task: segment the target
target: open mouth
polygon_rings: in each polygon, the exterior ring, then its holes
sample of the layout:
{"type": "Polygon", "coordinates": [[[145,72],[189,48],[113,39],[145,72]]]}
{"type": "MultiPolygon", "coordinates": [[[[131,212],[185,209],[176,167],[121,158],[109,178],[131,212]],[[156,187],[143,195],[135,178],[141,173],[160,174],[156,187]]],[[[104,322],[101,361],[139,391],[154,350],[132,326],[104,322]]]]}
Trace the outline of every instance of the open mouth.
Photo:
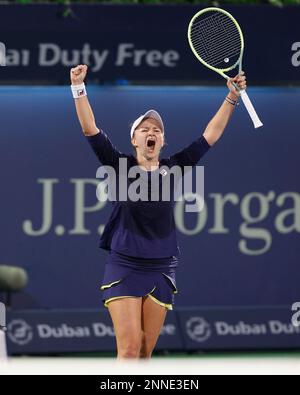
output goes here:
{"type": "Polygon", "coordinates": [[[152,150],[154,150],[155,146],[156,143],[154,139],[148,139],[147,144],[147,148],[148,148],[152,150]]]}

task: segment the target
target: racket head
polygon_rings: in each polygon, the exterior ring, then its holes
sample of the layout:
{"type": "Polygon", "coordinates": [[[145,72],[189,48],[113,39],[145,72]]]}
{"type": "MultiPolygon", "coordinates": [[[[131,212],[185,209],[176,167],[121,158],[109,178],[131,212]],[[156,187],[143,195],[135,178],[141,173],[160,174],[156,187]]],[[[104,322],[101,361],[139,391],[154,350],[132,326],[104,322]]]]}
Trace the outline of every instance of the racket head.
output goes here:
{"type": "Polygon", "coordinates": [[[195,56],[203,65],[227,78],[224,73],[232,70],[240,63],[241,65],[244,49],[244,40],[242,31],[238,23],[230,13],[222,9],[215,7],[210,7],[202,10],[195,14],[189,23],[188,32],[188,36],[189,44],[195,56]]]}

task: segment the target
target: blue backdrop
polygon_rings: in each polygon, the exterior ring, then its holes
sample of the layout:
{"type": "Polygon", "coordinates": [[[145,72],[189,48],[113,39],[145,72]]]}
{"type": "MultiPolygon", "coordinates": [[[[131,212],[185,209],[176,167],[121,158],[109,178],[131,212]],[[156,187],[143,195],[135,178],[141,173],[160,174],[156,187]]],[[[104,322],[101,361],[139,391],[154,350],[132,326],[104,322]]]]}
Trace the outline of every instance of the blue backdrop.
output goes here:
{"type": "MultiPolygon", "coordinates": [[[[194,56],[188,45],[187,32],[189,22],[193,15],[206,6],[196,5],[134,5],[72,4],[73,13],[67,17],[62,17],[63,5],[52,4],[16,5],[0,5],[0,41],[6,45],[6,67],[1,68],[0,80],[6,84],[12,81],[35,83],[67,84],[68,80],[66,76],[70,67],[83,63],[89,66],[88,80],[101,82],[125,79],[136,82],[145,81],[170,81],[174,83],[193,84],[197,81],[219,84],[223,82],[219,75],[203,67],[194,56]]],[[[256,6],[234,5],[225,7],[238,21],[243,31],[245,39],[245,50],[243,64],[248,73],[249,83],[262,85],[299,83],[300,51],[299,28],[300,6],[276,7],[267,4],[256,6]]]]}
{"type": "MultiPolygon", "coordinates": [[[[242,103],[237,109],[223,137],[204,158],[206,211],[201,214],[182,214],[181,207],[177,206],[176,219],[182,255],[178,272],[178,284],[177,306],[209,306],[290,305],[300,299],[299,248],[300,217],[299,170],[299,111],[300,89],[251,88],[249,93],[265,126],[255,131],[242,103]]],[[[96,210],[96,181],[97,160],[81,132],[69,87],[33,88],[10,87],[0,89],[1,123],[0,145],[1,149],[1,222],[0,226],[1,246],[0,264],[20,265],[28,270],[30,281],[26,291],[14,299],[16,307],[47,308],[81,308],[101,306],[99,287],[101,283],[106,252],[98,249],[99,228],[103,227],[110,213],[110,204],[96,210]],[[48,207],[45,214],[42,206],[48,207]]],[[[121,151],[130,152],[129,124],[141,113],[150,108],[156,108],[164,117],[168,146],[163,155],[169,155],[184,147],[201,134],[226,94],[226,88],[104,88],[88,87],[89,98],[95,113],[97,125],[105,130],[121,151]]]]}

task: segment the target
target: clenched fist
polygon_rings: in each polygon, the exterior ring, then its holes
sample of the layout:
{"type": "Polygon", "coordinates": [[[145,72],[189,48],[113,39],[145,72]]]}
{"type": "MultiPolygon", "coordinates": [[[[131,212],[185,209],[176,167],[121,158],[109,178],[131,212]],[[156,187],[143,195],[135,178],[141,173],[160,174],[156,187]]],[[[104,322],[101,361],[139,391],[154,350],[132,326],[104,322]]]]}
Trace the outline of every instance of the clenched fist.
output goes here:
{"type": "Polygon", "coordinates": [[[241,73],[237,75],[233,78],[229,78],[231,79],[227,82],[227,85],[229,89],[234,95],[239,96],[240,94],[240,92],[236,90],[236,89],[232,83],[233,81],[239,88],[239,89],[243,90],[247,88],[246,76],[244,72],[242,71],[241,73]]]}
{"type": "Polygon", "coordinates": [[[83,83],[87,73],[87,68],[89,68],[85,65],[79,65],[74,68],[71,69],[70,74],[71,81],[72,85],[78,85],[83,83]]]}

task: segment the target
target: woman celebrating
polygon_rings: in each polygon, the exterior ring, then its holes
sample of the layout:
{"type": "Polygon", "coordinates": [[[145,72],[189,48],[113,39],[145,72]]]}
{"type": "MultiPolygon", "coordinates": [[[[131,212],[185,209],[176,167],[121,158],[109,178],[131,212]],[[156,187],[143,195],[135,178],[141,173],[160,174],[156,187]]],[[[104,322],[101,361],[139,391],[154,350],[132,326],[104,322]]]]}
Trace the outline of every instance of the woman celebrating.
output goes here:
{"type": "MultiPolygon", "coordinates": [[[[131,358],[150,358],[155,347],[168,310],[172,310],[174,295],[177,291],[175,274],[178,263],[179,250],[177,243],[173,210],[174,204],[174,196],[168,201],[162,200],[159,194],[159,199],[115,201],[113,205],[113,211],[101,237],[100,247],[109,251],[102,286],[104,304],[108,309],[113,322],[117,343],[118,359],[131,358]]],[[[135,155],[125,155],[117,150],[103,131],[98,129],[86,93],[84,82],[87,72],[87,65],[80,65],[70,70],[71,86],[77,113],[83,132],[102,165],[113,167],[118,177],[120,173],[120,160],[126,160],[128,171],[137,166],[142,177],[149,186],[151,178],[155,177],[160,187],[169,169],[176,165],[183,169],[186,166],[195,166],[212,145],[221,137],[237,103],[239,93],[230,82],[235,82],[241,90],[246,88],[246,79],[244,72],[227,82],[229,92],[218,111],[206,127],[204,134],[196,139],[191,145],[167,159],[160,159],[160,153],[165,143],[165,132],[162,118],[156,111],[151,110],[142,115],[134,122],[130,132],[131,143],[135,150],[135,155]]]]}

